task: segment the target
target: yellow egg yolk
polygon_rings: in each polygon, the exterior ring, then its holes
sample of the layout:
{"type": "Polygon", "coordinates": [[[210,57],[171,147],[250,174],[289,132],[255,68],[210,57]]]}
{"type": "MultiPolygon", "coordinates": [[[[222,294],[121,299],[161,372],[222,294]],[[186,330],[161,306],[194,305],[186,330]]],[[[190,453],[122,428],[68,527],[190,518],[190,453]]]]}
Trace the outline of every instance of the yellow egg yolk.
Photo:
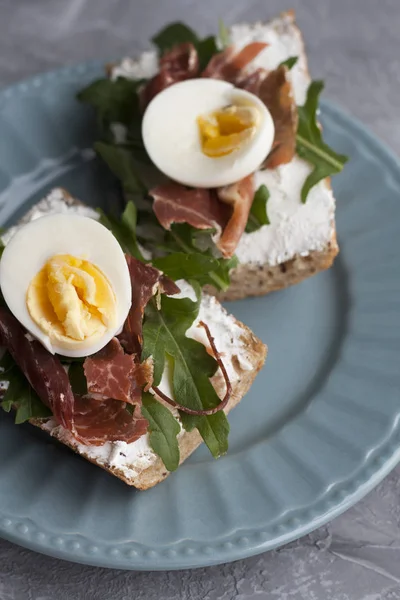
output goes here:
{"type": "Polygon", "coordinates": [[[233,104],[216,111],[208,115],[198,117],[197,122],[199,129],[202,152],[209,157],[215,158],[227,155],[239,149],[253,137],[256,131],[259,121],[259,112],[255,107],[249,106],[238,106],[233,104]]]}
{"type": "Polygon", "coordinates": [[[106,276],[92,262],[67,254],[52,256],[32,280],[28,288],[26,300],[29,313],[32,319],[53,342],[66,343],[86,340],[90,338],[98,339],[108,328],[115,327],[117,318],[116,299],[112,288],[106,276]]]}

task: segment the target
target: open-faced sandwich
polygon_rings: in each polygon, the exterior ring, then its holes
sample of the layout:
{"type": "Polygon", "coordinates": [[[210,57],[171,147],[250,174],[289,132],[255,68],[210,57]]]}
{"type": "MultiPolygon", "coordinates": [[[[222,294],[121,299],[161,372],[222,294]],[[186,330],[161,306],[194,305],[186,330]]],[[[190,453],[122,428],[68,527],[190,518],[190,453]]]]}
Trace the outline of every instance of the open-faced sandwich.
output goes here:
{"type": "Polygon", "coordinates": [[[120,181],[122,193],[136,204],[139,212],[137,235],[142,245],[154,256],[163,258],[166,273],[169,265],[168,255],[177,251],[189,255],[200,254],[214,263],[205,282],[220,291],[220,298],[231,299],[267,293],[297,282],[330,266],[338,251],[335,228],[335,202],[328,177],[342,169],[347,157],[335,153],[323,140],[317,117],[322,82],[310,80],[301,33],[295,23],[293,11],[289,11],[270,23],[234,26],[229,31],[221,24],[219,35],[200,39],[191,29],[180,23],[169,25],[152,39],[156,49],[107,67],[107,77],[93,83],[79,94],[79,99],[96,108],[100,130],[96,150],[120,181]]]}
{"type": "Polygon", "coordinates": [[[0,330],[0,344],[5,351],[1,360],[1,407],[16,414],[16,424],[28,421],[46,431],[84,457],[137,488],[146,489],[160,482],[184,460],[203,440],[215,458],[227,452],[229,427],[226,415],[246,393],[265,360],[266,347],[248,328],[226,312],[215,298],[203,293],[193,270],[190,283],[181,278],[179,267],[175,261],[174,281],[153,264],[139,259],[140,249],[135,237],[134,205],[128,204],[121,220],[111,219],[73,199],[64,190],[55,189],[28,213],[19,225],[2,234],[0,330]]]}

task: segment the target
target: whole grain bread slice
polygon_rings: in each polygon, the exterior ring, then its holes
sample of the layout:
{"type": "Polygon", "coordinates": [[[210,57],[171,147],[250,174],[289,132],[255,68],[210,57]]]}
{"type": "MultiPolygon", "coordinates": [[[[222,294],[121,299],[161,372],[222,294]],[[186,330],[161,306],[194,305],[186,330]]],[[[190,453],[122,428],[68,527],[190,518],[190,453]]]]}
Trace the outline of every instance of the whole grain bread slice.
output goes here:
{"type": "MultiPolygon", "coordinates": [[[[326,246],[316,249],[311,246],[307,252],[295,253],[287,259],[280,260],[278,264],[267,261],[263,262],[251,260],[242,260],[238,266],[231,271],[231,283],[229,289],[223,292],[219,292],[208,286],[206,291],[215,295],[220,301],[241,299],[246,297],[263,295],[299,283],[309,277],[329,268],[332,264],[339,250],[336,238],[336,231],[333,217],[331,223],[331,239],[327,239],[326,246]]],[[[273,22],[260,24],[275,29],[279,35],[296,37],[299,48],[298,52],[303,71],[303,75],[310,80],[303,37],[295,19],[295,13],[292,9],[281,13],[273,22]]],[[[109,77],[123,76],[129,76],[129,70],[136,67],[140,67],[141,57],[137,59],[125,59],[119,64],[110,64],[106,66],[106,72],[109,77]]],[[[325,182],[325,187],[330,188],[330,183],[328,178],[325,182]]]]}
{"type": "MultiPolygon", "coordinates": [[[[53,419],[32,419],[30,423],[49,433],[53,437],[73,450],[89,461],[99,466],[128,484],[142,490],[150,488],[165,479],[169,474],[161,460],[154,454],[150,463],[144,467],[138,464],[125,462],[122,468],[114,465],[108,460],[94,452],[95,447],[80,445],[68,431],[54,423],[53,419]]],[[[232,356],[232,365],[236,374],[236,378],[232,383],[232,394],[225,411],[227,413],[238,404],[251,386],[257,374],[263,366],[267,352],[267,348],[264,343],[255,336],[250,329],[236,319],[234,323],[242,329],[241,340],[245,363],[241,361],[241,356],[232,356]]],[[[39,214],[46,214],[59,209],[59,205],[52,203],[53,200],[63,203],[65,210],[84,206],[80,201],[74,198],[65,190],[58,188],[37,204],[21,219],[20,224],[26,223],[39,214]]],[[[179,437],[180,459],[180,465],[201,444],[202,440],[197,430],[190,432],[182,431],[179,437]]],[[[221,374],[217,372],[213,379],[213,384],[219,396],[223,397],[225,390],[225,382],[221,374]]]]}

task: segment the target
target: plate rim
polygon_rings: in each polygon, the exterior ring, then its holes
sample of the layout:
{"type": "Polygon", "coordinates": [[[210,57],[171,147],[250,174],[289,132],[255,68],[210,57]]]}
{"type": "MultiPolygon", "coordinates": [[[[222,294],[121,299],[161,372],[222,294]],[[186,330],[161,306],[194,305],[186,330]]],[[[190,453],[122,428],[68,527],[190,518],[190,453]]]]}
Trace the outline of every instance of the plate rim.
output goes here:
{"type": "MultiPolygon", "coordinates": [[[[389,438],[384,440],[365,461],[357,478],[346,481],[318,501],[318,506],[322,505],[322,509],[317,515],[302,522],[295,518],[288,528],[283,527],[272,539],[263,540],[262,531],[235,529],[230,536],[234,541],[220,543],[216,541],[205,543],[196,542],[195,550],[182,552],[171,549],[154,550],[141,544],[142,552],[131,549],[127,552],[118,551],[118,543],[104,544],[103,551],[88,538],[78,534],[62,534],[40,529],[28,518],[16,519],[0,513],[0,536],[7,540],[37,552],[72,562],[102,567],[132,570],[174,570],[186,568],[200,568],[250,557],[273,549],[303,536],[338,516],[361,499],[378,484],[400,462],[400,447],[395,438],[400,424],[394,424],[389,438]]],[[[96,60],[84,62],[39,74],[0,88],[0,106],[15,95],[23,95],[43,86],[70,79],[77,81],[102,72],[102,67],[107,61],[96,60]]],[[[384,158],[388,168],[396,178],[400,180],[400,161],[392,149],[378,138],[356,117],[329,101],[322,101],[322,110],[342,122],[351,122],[352,127],[368,146],[372,145],[374,154],[384,158]]]]}

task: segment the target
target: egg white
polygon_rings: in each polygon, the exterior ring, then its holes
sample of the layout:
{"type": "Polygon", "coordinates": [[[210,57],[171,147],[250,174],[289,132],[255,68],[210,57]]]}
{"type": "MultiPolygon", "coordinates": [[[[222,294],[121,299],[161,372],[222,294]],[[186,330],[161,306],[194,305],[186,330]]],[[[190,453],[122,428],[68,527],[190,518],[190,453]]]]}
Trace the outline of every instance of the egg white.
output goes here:
{"type": "Polygon", "coordinates": [[[175,84],[158,94],[150,103],[145,112],[142,123],[142,135],[144,144],[149,157],[159,170],[172,179],[188,186],[207,188],[223,186],[236,182],[254,172],[261,164],[271,149],[274,137],[274,126],[272,118],[264,103],[257,97],[249,92],[236,88],[228,82],[213,79],[203,78],[189,80],[175,84]],[[260,113],[260,122],[254,137],[241,148],[228,155],[216,158],[209,157],[202,153],[197,117],[206,115],[232,103],[255,106],[260,113]]]}
{"type": "Polygon", "coordinates": [[[49,351],[71,357],[81,357],[90,355],[100,350],[120,331],[127,317],[131,304],[131,285],[129,272],[123,251],[116,239],[109,230],[93,219],[77,215],[55,214],[37,219],[19,229],[7,244],[0,262],[0,287],[8,307],[21,324],[49,351]],[[116,325],[95,341],[90,339],[74,342],[67,347],[53,343],[31,318],[26,305],[26,295],[30,282],[52,256],[58,254],[68,254],[88,260],[100,269],[107,278],[113,289],[116,299],[116,325]]]}

